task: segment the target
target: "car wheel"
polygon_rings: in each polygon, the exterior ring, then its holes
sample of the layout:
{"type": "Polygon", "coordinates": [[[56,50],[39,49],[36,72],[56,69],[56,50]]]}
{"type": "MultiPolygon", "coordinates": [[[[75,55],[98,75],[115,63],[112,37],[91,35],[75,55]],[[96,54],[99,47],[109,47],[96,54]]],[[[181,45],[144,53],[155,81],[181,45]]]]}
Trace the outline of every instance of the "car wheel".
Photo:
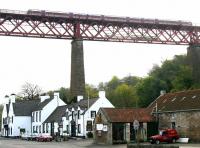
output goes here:
{"type": "Polygon", "coordinates": [[[158,140],[155,141],[156,144],[160,144],[160,141],[158,140]]]}
{"type": "Polygon", "coordinates": [[[176,141],[176,139],[174,137],[172,140],[172,143],[175,143],[176,141]]]}

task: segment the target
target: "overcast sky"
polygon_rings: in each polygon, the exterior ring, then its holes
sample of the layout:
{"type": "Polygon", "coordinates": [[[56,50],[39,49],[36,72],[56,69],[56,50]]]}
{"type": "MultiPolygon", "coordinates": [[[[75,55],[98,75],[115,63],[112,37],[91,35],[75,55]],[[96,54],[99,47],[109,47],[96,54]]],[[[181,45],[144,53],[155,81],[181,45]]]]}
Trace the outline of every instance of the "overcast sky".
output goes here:
{"type": "MultiPolygon", "coordinates": [[[[70,83],[70,68],[71,46],[71,40],[37,39],[13,37],[8,37],[0,36],[0,67],[1,71],[0,78],[0,98],[8,94],[20,92],[22,85],[26,82],[37,84],[45,91],[57,89],[61,87],[69,87],[70,83]]],[[[177,20],[192,21],[195,25],[200,24],[199,13],[199,5],[198,0],[126,0],[48,0],[1,0],[0,9],[25,10],[32,9],[36,9],[58,11],[80,13],[97,14],[146,18],[151,18],[177,20]]],[[[174,55],[186,54],[187,50],[186,51],[187,46],[154,45],[146,44],[141,44],[119,43],[84,41],[84,52],[86,83],[97,85],[100,82],[105,82],[110,80],[115,75],[121,78],[130,75],[145,77],[154,64],[161,64],[162,61],[173,58],[174,55]]]]}

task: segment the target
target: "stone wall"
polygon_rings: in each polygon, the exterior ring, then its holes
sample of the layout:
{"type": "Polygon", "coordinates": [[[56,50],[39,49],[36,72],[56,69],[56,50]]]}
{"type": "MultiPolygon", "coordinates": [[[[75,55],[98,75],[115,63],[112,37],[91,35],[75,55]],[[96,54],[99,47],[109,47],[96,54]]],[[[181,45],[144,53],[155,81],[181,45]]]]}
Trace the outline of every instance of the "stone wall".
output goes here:
{"type": "Polygon", "coordinates": [[[97,121],[97,117],[95,120],[94,127],[94,142],[97,144],[113,144],[112,139],[112,123],[108,122],[108,121],[104,115],[101,111],[100,109],[97,115],[98,117],[101,113],[101,121],[97,121]],[[102,132],[97,131],[96,126],[96,124],[102,124],[107,125],[108,129],[107,131],[100,131],[102,132]]]}
{"type": "Polygon", "coordinates": [[[176,127],[175,127],[181,137],[186,137],[190,138],[191,141],[196,142],[200,142],[200,111],[189,111],[187,112],[168,113],[164,113],[159,115],[159,129],[164,129],[173,127],[172,126],[172,122],[175,122],[176,127]]]}

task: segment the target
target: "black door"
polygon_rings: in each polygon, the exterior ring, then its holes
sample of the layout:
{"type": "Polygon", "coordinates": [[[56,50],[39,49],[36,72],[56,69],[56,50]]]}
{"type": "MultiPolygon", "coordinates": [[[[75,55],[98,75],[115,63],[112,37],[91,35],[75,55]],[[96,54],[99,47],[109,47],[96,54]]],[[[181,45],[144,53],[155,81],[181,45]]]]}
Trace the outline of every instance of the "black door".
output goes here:
{"type": "Polygon", "coordinates": [[[51,136],[54,136],[54,123],[51,123],[51,136]]]}
{"type": "Polygon", "coordinates": [[[154,135],[158,134],[158,122],[148,122],[147,125],[147,138],[148,138],[154,135]]]}
{"type": "Polygon", "coordinates": [[[113,143],[113,144],[118,143],[124,143],[125,141],[124,136],[125,132],[124,134],[125,128],[124,126],[126,125],[123,123],[113,123],[112,129],[113,143]]]}
{"type": "Polygon", "coordinates": [[[74,137],[76,136],[76,125],[74,120],[72,120],[71,123],[71,136],[74,137]]]}

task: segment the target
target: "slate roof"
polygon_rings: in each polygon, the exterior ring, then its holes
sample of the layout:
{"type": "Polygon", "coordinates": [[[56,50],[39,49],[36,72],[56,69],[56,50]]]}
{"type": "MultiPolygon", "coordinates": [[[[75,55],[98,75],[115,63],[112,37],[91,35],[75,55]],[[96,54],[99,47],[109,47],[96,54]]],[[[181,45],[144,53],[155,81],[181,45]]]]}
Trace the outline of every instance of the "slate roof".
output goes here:
{"type": "Polygon", "coordinates": [[[17,116],[31,116],[32,110],[37,107],[37,106],[40,102],[40,99],[35,99],[33,100],[29,100],[17,101],[14,103],[13,104],[14,114],[17,116]]]}
{"type": "MultiPolygon", "coordinates": [[[[83,100],[78,101],[80,102],[74,103],[68,106],[68,109],[71,110],[73,108],[77,109],[78,107],[78,106],[82,109],[88,108],[88,99],[81,99],[83,100]]],[[[99,99],[97,98],[91,98],[93,99],[89,99],[89,106],[91,106],[99,99]]]]}
{"type": "Polygon", "coordinates": [[[50,99],[46,99],[42,102],[39,102],[37,105],[32,111],[35,111],[42,110],[44,106],[45,107],[52,99],[53,101],[53,98],[48,98],[50,99]]]}
{"type": "Polygon", "coordinates": [[[67,105],[63,105],[65,106],[58,106],[55,110],[45,121],[45,123],[57,122],[60,123],[62,118],[62,116],[66,115],[65,114],[66,108],[67,110],[67,105]]]}
{"type": "MultiPolygon", "coordinates": [[[[86,111],[88,107],[88,99],[83,99],[79,101],[80,102],[69,104],[71,105],[66,105],[58,107],[56,109],[45,121],[45,123],[56,122],[58,122],[59,123],[62,117],[63,115],[64,117],[67,107],[69,111],[70,110],[73,108],[77,109],[78,107],[78,106],[82,109],[86,111]]],[[[99,98],[95,98],[93,99],[89,99],[89,106],[92,106],[98,99],[99,98]]],[[[68,115],[71,116],[71,115],[72,114],[68,115]]],[[[84,111],[83,114],[85,113],[84,111]]]]}
{"type": "Polygon", "coordinates": [[[156,103],[157,105],[157,111],[160,112],[170,112],[183,111],[196,110],[200,110],[200,89],[195,89],[197,90],[191,90],[178,92],[172,93],[168,93],[158,97],[157,99],[148,106],[148,108],[152,110],[152,112],[156,112],[156,103]]]}
{"type": "Polygon", "coordinates": [[[154,119],[149,110],[145,108],[132,109],[128,108],[130,109],[118,108],[100,108],[106,117],[109,122],[113,122],[117,123],[115,122],[128,123],[135,121],[133,120],[138,120],[140,122],[149,122],[154,121],[154,119]]]}

